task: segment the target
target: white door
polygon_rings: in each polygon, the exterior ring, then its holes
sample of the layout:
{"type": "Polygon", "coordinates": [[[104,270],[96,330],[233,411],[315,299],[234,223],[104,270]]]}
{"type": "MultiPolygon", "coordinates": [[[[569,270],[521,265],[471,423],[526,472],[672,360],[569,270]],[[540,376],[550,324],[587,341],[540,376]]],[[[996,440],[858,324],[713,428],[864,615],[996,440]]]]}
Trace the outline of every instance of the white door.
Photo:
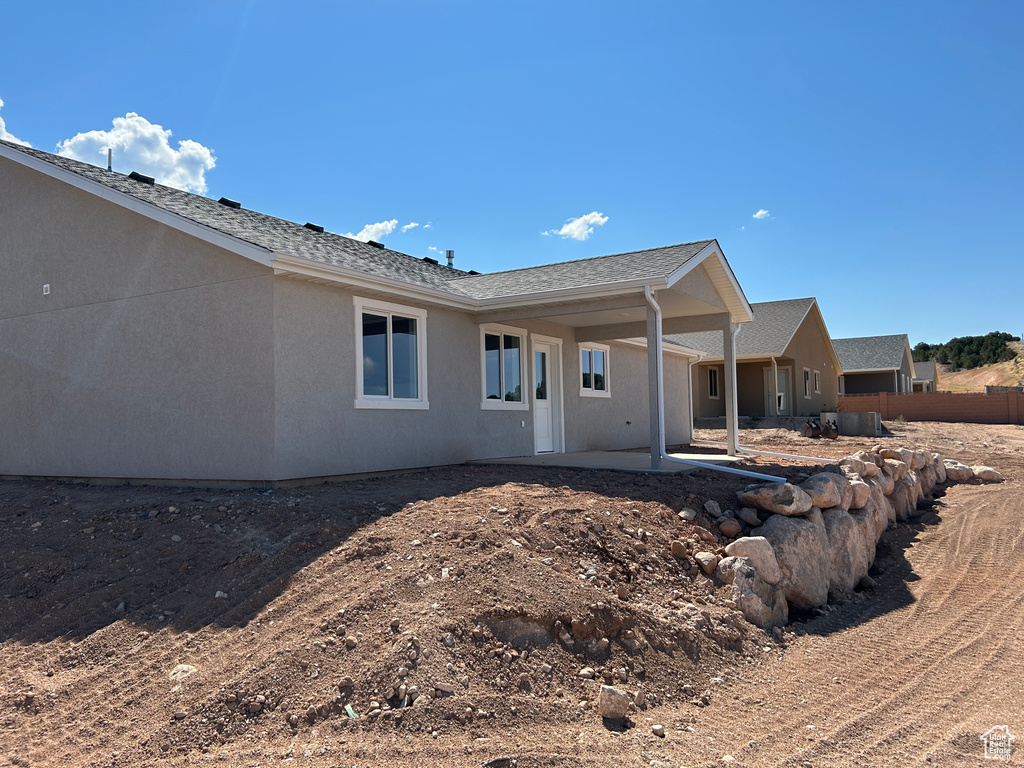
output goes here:
{"type": "Polygon", "coordinates": [[[533,349],[534,359],[533,363],[534,393],[534,428],[536,453],[555,452],[555,438],[554,387],[553,364],[556,360],[556,348],[550,344],[534,342],[533,349]]]}
{"type": "Polygon", "coordinates": [[[790,368],[777,368],[777,380],[773,388],[772,383],[772,368],[766,367],[764,371],[765,393],[765,403],[766,415],[771,415],[773,412],[771,408],[772,398],[774,398],[776,408],[775,413],[781,416],[790,416],[789,389],[790,368]]]}

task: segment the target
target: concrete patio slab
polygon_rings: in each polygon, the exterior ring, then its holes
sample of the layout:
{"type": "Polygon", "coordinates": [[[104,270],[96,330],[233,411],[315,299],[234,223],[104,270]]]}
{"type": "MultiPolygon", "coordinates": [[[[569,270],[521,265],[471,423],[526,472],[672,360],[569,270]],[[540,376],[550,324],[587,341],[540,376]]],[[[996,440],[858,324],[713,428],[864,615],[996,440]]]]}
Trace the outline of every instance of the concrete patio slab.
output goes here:
{"type": "MultiPolygon", "coordinates": [[[[469,464],[491,464],[558,467],[581,469],[597,469],[639,473],[662,474],[691,473],[700,467],[664,463],[661,470],[652,470],[650,453],[639,451],[589,451],[571,453],[548,453],[531,456],[472,460],[469,464]]],[[[668,455],[679,459],[721,465],[730,465],[738,461],[737,457],[720,454],[690,453],[673,453],[668,455]]]]}

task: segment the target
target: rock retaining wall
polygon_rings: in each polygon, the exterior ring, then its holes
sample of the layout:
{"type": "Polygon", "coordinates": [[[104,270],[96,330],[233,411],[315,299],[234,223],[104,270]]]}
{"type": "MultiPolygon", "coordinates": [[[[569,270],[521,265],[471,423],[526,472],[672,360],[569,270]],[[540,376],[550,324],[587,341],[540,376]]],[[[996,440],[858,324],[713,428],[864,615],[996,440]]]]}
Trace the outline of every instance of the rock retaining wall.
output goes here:
{"type": "Polygon", "coordinates": [[[718,521],[723,533],[728,522],[759,520],[761,524],[748,529],[751,534],[735,540],[725,548],[726,558],[702,566],[732,588],[733,599],[749,621],[766,629],[787,623],[790,609],[808,610],[825,605],[829,599],[853,590],[867,575],[875,557],[876,545],[886,528],[911,517],[939,485],[972,481],[1001,482],[1002,475],[990,467],[971,467],[929,451],[876,447],[871,451],[862,451],[846,457],[798,485],[785,483],[751,485],[736,494],[743,508],[735,517],[718,521]]]}

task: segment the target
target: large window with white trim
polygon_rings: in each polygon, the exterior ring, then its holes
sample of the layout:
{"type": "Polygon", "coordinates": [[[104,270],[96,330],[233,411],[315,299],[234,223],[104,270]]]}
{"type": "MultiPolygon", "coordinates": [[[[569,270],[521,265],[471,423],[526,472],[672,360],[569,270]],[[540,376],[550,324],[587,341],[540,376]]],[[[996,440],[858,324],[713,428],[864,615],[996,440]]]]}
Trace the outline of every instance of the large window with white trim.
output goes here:
{"type": "Polygon", "coordinates": [[[610,392],[608,375],[609,359],[609,346],[600,344],[582,344],[580,348],[581,372],[581,387],[580,392],[581,396],[602,397],[610,397],[610,392]]]}
{"type": "Polygon", "coordinates": [[[481,327],[482,361],[482,405],[483,409],[525,410],[529,407],[524,391],[526,331],[517,328],[497,325],[486,325],[481,327]]]}
{"type": "Polygon", "coordinates": [[[425,310],[355,297],[357,393],[355,404],[357,408],[427,409],[428,405],[426,387],[426,347],[425,330],[427,314],[425,310]]]}

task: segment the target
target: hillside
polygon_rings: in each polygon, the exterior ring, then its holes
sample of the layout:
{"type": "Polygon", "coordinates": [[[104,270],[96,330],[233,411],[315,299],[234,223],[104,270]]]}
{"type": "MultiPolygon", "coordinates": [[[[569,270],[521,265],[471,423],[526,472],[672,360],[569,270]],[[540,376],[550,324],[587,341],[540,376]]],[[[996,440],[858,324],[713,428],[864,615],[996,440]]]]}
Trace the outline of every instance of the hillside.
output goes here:
{"type": "Polygon", "coordinates": [[[983,392],[985,386],[1024,386],[1024,345],[1020,342],[1007,342],[1008,346],[1018,354],[1014,359],[966,370],[949,371],[949,365],[938,365],[939,377],[939,390],[955,392],[983,392]]]}

